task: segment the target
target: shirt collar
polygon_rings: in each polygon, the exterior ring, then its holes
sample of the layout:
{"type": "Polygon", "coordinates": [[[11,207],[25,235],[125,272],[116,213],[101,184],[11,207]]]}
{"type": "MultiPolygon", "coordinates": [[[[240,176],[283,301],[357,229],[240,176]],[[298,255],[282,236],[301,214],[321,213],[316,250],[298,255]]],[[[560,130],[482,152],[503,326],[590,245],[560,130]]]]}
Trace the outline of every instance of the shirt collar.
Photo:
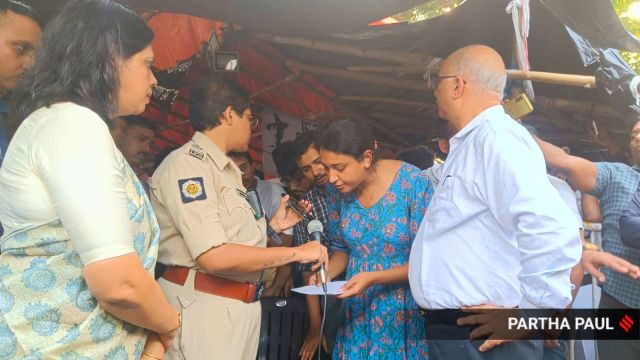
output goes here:
{"type": "Polygon", "coordinates": [[[200,132],[196,131],[192,138],[192,141],[203,149],[209,156],[220,170],[222,170],[228,165],[233,165],[237,170],[237,166],[233,163],[231,161],[213,141],[200,132]]]}
{"type": "Polygon", "coordinates": [[[484,110],[470,121],[467,125],[452,137],[451,140],[464,138],[487,119],[494,115],[504,114],[504,110],[502,105],[494,105],[484,110]]]}

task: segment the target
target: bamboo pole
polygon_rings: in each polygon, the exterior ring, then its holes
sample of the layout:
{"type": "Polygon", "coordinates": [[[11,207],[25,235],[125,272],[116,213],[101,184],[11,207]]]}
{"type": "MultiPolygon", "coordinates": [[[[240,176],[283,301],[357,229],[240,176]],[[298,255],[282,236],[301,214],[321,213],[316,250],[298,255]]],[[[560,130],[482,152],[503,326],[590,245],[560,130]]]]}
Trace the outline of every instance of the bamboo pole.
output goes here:
{"type": "MultiPolygon", "coordinates": [[[[303,103],[283,92],[278,94],[288,101],[294,104],[304,112],[308,114],[313,114],[313,110],[309,108],[303,103]]],[[[248,71],[244,68],[243,72],[252,77],[257,83],[263,87],[261,91],[268,88],[269,80],[265,79],[260,75],[256,73],[248,71]]],[[[293,76],[291,74],[286,77],[293,76]]]]}
{"type": "Polygon", "coordinates": [[[252,32],[251,35],[256,38],[279,44],[303,47],[319,50],[339,53],[349,55],[397,63],[406,64],[422,65],[431,63],[433,60],[438,59],[428,55],[381,49],[373,49],[350,45],[299,37],[283,36],[272,34],[256,32],[252,32]]]}
{"type": "Polygon", "coordinates": [[[398,66],[352,66],[346,67],[347,70],[352,71],[359,72],[382,73],[394,73],[417,74],[423,74],[426,70],[425,66],[407,65],[400,65],[398,66]]]}
{"type": "Polygon", "coordinates": [[[304,63],[292,60],[287,60],[285,64],[292,70],[297,69],[322,75],[341,78],[358,81],[366,82],[380,85],[400,88],[413,90],[428,91],[432,90],[425,81],[399,79],[361,73],[352,72],[347,70],[304,63]]]}
{"type": "MultiPolygon", "coordinates": [[[[536,82],[562,85],[580,87],[591,89],[596,89],[596,80],[594,76],[545,72],[531,71],[526,72],[521,70],[507,70],[507,76],[509,79],[524,80],[530,80],[536,82]]],[[[345,68],[350,71],[369,73],[394,73],[417,74],[423,74],[427,70],[425,66],[405,65],[398,66],[350,66],[345,68]]],[[[432,73],[436,73],[439,67],[432,67],[432,73]]]]}
{"type": "MultiPolygon", "coordinates": [[[[410,146],[412,145],[401,136],[390,129],[385,128],[368,118],[358,113],[342,103],[337,99],[324,93],[316,88],[314,85],[306,81],[305,77],[301,75],[298,80],[301,85],[328,101],[334,102],[336,106],[339,106],[347,112],[352,114],[368,124],[373,128],[387,135],[391,139],[395,141],[402,146],[410,146]]],[[[274,65],[279,67],[284,73],[291,72],[295,73],[295,71],[291,71],[291,69],[284,68],[278,65],[279,63],[267,55],[265,51],[258,51],[262,47],[267,47],[266,43],[260,43],[259,41],[255,41],[254,50],[258,52],[263,56],[271,61],[274,65]]]]}
{"type": "MultiPolygon", "coordinates": [[[[293,72],[285,66],[281,66],[284,64],[284,61],[279,61],[268,55],[267,52],[271,51],[270,46],[265,42],[258,41],[254,39],[249,43],[252,45],[252,49],[262,56],[269,60],[276,68],[285,74],[293,72]]],[[[308,83],[304,78],[303,73],[300,73],[299,79],[299,84],[311,92],[315,93],[315,94],[329,102],[334,101],[335,99],[316,88],[313,84],[308,83]]]]}
{"type": "Polygon", "coordinates": [[[575,100],[551,98],[546,97],[536,96],[535,106],[540,106],[546,108],[551,108],[567,112],[572,112],[599,117],[625,119],[624,115],[619,113],[612,107],[608,105],[575,100]]]}
{"type": "Polygon", "coordinates": [[[277,88],[281,86],[282,85],[297,79],[300,75],[299,71],[298,73],[292,73],[292,74],[277,82],[250,95],[250,98],[254,98],[277,88]]]}
{"type": "Polygon", "coordinates": [[[405,106],[413,107],[426,108],[434,108],[437,106],[433,103],[422,102],[383,97],[377,97],[359,96],[347,95],[345,96],[340,96],[339,99],[342,100],[347,101],[370,102],[390,104],[405,106]]]}
{"type": "Polygon", "coordinates": [[[595,76],[567,74],[532,71],[527,72],[519,70],[507,70],[507,76],[509,79],[528,80],[545,83],[581,87],[589,89],[596,89],[596,81],[595,76]]]}
{"type": "MultiPolygon", "coordinates": [[[[298,37],[284,36],[255,32],[251,36],[264,40],[275,43],[309,48],[324,51],[334,52],[349,55],[403,64],[403,66],[351,67],[347,70],[365,72],[394,72],[417,73],[426,71],[426,65],[443,59],[427,55],[381,49],[368,48],[298,37]]],[[[512,79],[527,80],[546,83],[582,87],[591,89],[596,88],[595,77],[591,76],[543,72],[514,70],[507,70],[508,77],[512,79]]],[[[437,64],[432,69],[437,70],[437,64]]]]}

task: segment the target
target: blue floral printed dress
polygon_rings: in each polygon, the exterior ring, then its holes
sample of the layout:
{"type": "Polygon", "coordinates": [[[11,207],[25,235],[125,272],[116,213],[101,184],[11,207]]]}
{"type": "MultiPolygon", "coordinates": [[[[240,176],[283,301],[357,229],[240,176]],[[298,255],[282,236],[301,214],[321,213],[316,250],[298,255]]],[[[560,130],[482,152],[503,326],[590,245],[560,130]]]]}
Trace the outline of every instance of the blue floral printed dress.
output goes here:
{"type": "MultiPolygon", "coordinates": [[[[146,330],[124,322],[105,311],[91,294],[82,275],[83,264],[60,220],[50,223],[17,231],[4,237],[2,247],[3,252],[0,256],[0,360],[19,359],[39,359],[84,360],[100,359],[119,360],[140,358],[147,336],[146,330]]],[[[145,269],[152,274],[156,259],[159,241],[159,228],[150,203],[140,182],[119,152],[118,160],[121,165],[121,173],[128,197],[129,211],[134,248],[145,269]]]]}
{"type": "MultiPolygon", "coordinates": [[[[327,188],[328,227],[332,250],[349,253],[346,280],[361,272],[383,270],[407,264],[412,243],[429,203],[433,190],[431,183],[418,168],[403,162],[393,182],[383,197],[370,208],[364,208],[352,193],[342,196],[332,185],[327,188]]],[[[424,359],[428,357],[424,329],[424,322],[417,305],[412,297],[408,283],[393,285],[374,285],[358,296],[347,299],[343,302],[343,325],[339,328],[333,355],[333,359],[424,359]]]]}

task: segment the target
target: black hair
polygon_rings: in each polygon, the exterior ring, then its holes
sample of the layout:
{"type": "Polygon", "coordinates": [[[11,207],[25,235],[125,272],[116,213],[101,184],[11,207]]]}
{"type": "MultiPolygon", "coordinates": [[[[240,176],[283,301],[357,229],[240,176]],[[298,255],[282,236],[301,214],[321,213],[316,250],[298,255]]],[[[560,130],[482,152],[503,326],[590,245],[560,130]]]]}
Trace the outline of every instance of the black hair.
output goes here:
{"type": "Polygon", "coordinates": [[[296,162],[294,155],[294,151],[296,147],[293,141],[287,141],[279,144],[272,152],[272,157],[276,166],[276,170],[280,177],[289,177],[297,175],[300,171],[296,162]]]}
{"type": "Polygon", "coordinates": [[[254,161],[253,160],[250,155],[249,152],[245,151],[246,152],[230,152],[228,153],[228,157],[239,158],[245,158],[250,164],[254,161]]]}
{"type": "Polygon", "coordinates": [[[418,146],[409,148],[399,152],[397,157],[398,159],[415,166],[422,170],[424,170],[432,166],[434,162],[434,155],[424,146],[418,146]]]}
{"type": "Polygon", "coordinates": [[[26,71],[15,91],[15,100],[18,106],[19,117],[23,119],[39,108],[59,102],[69,101],[93,110],[108,123],[110,119],[117,115],[119,85],[118,61],[128,59],[151,44],[153,32],[133,11],[112,0],[71,0],[49,24],[44,32],[41,45],[36,51],[34,66],[26,71]]]}
{"type": "Polygon", "coordinates": [[[154,161],[154,169],[157,169],[167,156],[172,152],[178,149],[178,148],[173,147],[169,147],[162,150],[155,156],[154,161]]]}
{"type": "Polygon", "coordinates": [[[361,161],[366,150],[372,151],[372,168],[377,163],[379,156],[376,141],[370,128],[362,121],[349,118],[330,122],[322,129],[317,139],[316,144],[319,149],[323,149],[341,154],[349,155],[361,161]]]}
{"type": "Polygon", "coordinates": [[[125,116],[121,117],[127,122],[127,128],[133,126],[137,126],[145,128],[150,130],[155,133],[157,129],[157,125],[156,122],[149,119],[145,117],[138,115],[133,115],[129,116],[125,116]]]}
{"type": "Polygon", "coordinates": [[[248,108],[250,108],[250,100],[246,92],[233,83],[228,82],[220,75],[211,75],[196,86],[190,94],[189,105],[189,113],[191,124],[196,131],[210,130],[221,124],[220,117],[229,106],[240,115],[248,108]]]}
{"type": "Polygon", "coordinates": [[[43,26],[42,18],[36,10],[25,1],[13,0],[0,0],[0,18],[8,11],[24,16],[29,18],[38,24],[41,29],[43,26]]]}
{"type": "Polygon", "coordinates": [[[308,149],[312,146],[316,147],[315,142],[318,136],[318,131],[308,131],[300,135],[294,140],[295,148],[294,152],[294,156],[296,160],[306,153],[308,149]]]}

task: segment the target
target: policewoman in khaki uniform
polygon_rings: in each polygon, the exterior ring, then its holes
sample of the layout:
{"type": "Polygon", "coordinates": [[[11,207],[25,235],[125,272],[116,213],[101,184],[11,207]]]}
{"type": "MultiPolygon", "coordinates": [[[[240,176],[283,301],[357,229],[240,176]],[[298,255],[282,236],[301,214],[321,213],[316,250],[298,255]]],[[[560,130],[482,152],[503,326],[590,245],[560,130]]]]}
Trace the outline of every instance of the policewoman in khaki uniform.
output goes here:
{"type": "MultiPolygon", "coordinates": [[[[182,327],[167,355],[166,359],[255,359],[258,346],[261,312],[259,299],[262,287],[262,271],[293,262],[314,263],[318,266],[327,262],[327,250],[318,242],[311,242],[294,248],[280,247],[266,248],[267,236],[267,225],[263,217],[257,220],[251,207],[246,199],[240,169],[225,155],[232,151],[246,151],[250,140],[252,124],[258,121],[252,115],[248,97],[240,90],[218,78],[211,77],[194,89],[190,99],[190,118],[196,132],[190,141],[170,154],[157,169],[151,180],[151,200],[160,225],[160,244],[158,261],[168,266],[158,281],[169,302],[180,310],[182,315],[182,327]]],[[[286,206],[285,197],[269,225],[278,233],[300,221],[299,216],[286,206]]]]}

